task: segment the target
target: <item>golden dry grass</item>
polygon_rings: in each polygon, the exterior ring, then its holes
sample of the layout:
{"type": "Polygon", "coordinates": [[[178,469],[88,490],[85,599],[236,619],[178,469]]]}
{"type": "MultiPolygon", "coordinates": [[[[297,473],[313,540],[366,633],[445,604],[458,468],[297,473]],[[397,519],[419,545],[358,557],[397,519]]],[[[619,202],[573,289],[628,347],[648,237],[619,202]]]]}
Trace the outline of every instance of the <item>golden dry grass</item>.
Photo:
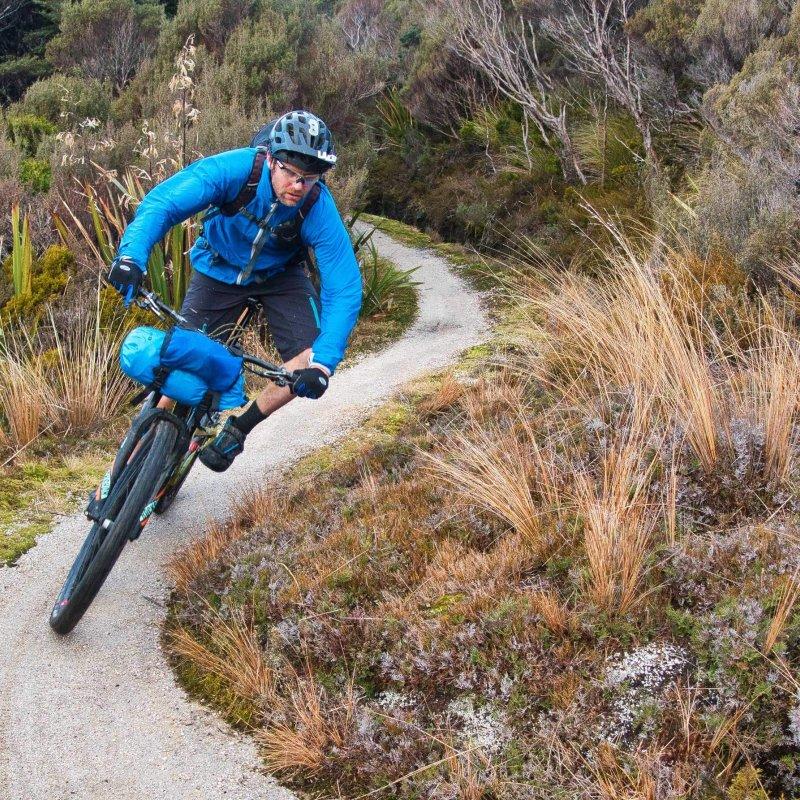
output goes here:
{"type": "Polygon", "coordinates": [[[766,635],[763,650],[766,654],[770,653],[778,641],[800,597],[800,567],[798,567],[792,575],[786,577],[781,588],[779,596],[779,602],[766,635]]]}
{"type": "Polygon", "coordinates": [[[0,356],[0,407],[9,427],[7,438],[9,444],[16,449],[23,448],[37,437],[48,425],[47,405],[43,400],[49,396],[49,389],[41,363],[34,357],[7,353],[0,356]]]}
{"type": "Polygon", "coordinates": [[[273,515],[285,508],[285,500],[274,485],[264,487],[253,487],[245,491],[236,502],[232,510],[231,519],[223,522],[212,520],[208,521],[204,535],[173,555],[166,567],[167,574],[173,583],[177,592],[184,596],[188,594],[194,582],[216,562],[229,546],[239,539],[252,527],[266,522],[273,515]]]}
{"type": "Polygon", "coordinates": [[[628,428],[611,437],[604,449],[597,474],[581,473],[575,476],[575,504],[584,523],[584,545],[588,566],[586,585],[587,594],[598,607],[624,614],[638,598],[645,574],[645,566],[653,531],[659,519],[657,508],[652,508],[647,499],[654,461],[648,454],[650,448],[652,417],[649,406],[639,403],[628,420],[628,428]]]}
{"type": "Polygon", "coordinates": [[[464,396],[464,386],[455,379],[451,374],[447,374],[442,381],[437,391],[428,397],[422,400],[418,406],[420,413],[427,415],[435,414],[453,406],[464,396]]]}
{"type": "Polygon", "coordinates": [[[231,543],[238,539],[244,532],[241,526],[229,523],[222,523],[212,520],[207,523],[207,529],[204,535],[172,557],[166,567],[167,574],[173,583],[177,592],[185,596],[199,576],[205,573],[231,543]]]}
{"type": "Polygon", "coordinates": [[[0,410],[8,426],[7,437],[9,445],[20,450],[42,433],[88,432],[112,418],[124,402],[130,390],[130,383],[117,366],[117,354],[121,340],[121,330],[117,328],[105,329],[100,326],[100,306],[78,310],[67,334],[59,334],[51,315],[37,336],[55,345],[48,350],[42,351],[43,346],[35,337],[23,330],[4,331],[3,344],[0,350],[0,410]]]}
{"type": "Polygon", "coordinates": [[[167,631],[167,646],[172,653],[189,660],[203,670],[225,680],[233,692],[243,699],[256,703],[273,701],[275,697],[275,676],[273,670],[266,663],[261,646],[254,628],[242,613],[234,614],[230,620],[223,619],[216,611],[208,607],[204,633],[206,643],[201,642],[180,625],[167,631]]]}
{"type": "Polygon", "coordinates": [[[130,383],[115,363],[123,333],[118,329],[103,330],[100,325],[100,308],[93,313],[79,310],[74,324],[65,336],[56,334],[56,325],[52,323],[55,339],[54,359],[49,378],[50,397],[58,413],[58,427],[63,430],[85,431],[111,418],[121,406],[130,390],[130,383]]]}
{"type": "Polygon", "coordinates": [[[539,615],[546,626],[551,632],[561,635],[575,629],[577,621],[574,615],[552,590],[539,588],[530,590],[527,595],[535,612],[539,615]]]}
{"type": "Polygon", "coordinates": [[[715,365],[722,361],[726,349],[716,332],[703,321],[701,307],[693,303],[692,296],[666,292],[665,286],[634,253],[623,249],[612,256],[612,269],[606,276],[593,280],[575,274],[542,275],[518,295],[536,346],[528,350],[521,368],[557,392],[568,395],[572,403],[589,405],[597,395],[618,389],[643,397],[657,396],[664,416],[678,422],[705,469],[712,470],[727,439],[725,395],[715,374],[715,365]]]}
{"type": "Polygon", "coordinates": [[[542,518],[560,509],[560,493],[553,464],[548,460],[547,453],[538,446],[528,425],[521,425],[521,434],[502,430],[491,423],[485,427],[473,423],[465,433],[455,432],[448,438],[446,456],[421,454],[436,475],[466,502],[483,508],[508,523],[516,532],[533,557],[542,558],[554,544],[552,531],[542,518]],[[543,506],[534,495],[533,486],[538,495],[546,500],[549,508],[543,506]]]}
{"type": "Polygon", "coordinates": [[[292,687],[281,702],[281,709],[288,722],[269,725],[257,731],[255,735],[268,769],[290,776],[301,774],[305,777],[311,777],[322,768],[331,748],[341,748],[347,741],[352,724],[357,702],[352,682],[338,707],[331,707],[327,700],[326,692],[311,676],[299,677],[295,675],[292,687]]]}

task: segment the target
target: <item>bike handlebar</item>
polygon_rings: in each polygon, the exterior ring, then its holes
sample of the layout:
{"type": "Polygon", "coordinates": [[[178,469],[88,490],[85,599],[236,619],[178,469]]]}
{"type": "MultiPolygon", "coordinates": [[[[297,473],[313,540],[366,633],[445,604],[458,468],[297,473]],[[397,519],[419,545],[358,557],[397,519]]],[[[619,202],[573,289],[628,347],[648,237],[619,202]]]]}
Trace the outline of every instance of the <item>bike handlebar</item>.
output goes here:
{"type": "MultiPolygon", "coordinates": [[[[276,385],[292,387],[297,379],[296,374],[282,367],[242,352],[243,367],[252,374],[273,381],[276,385]]],[[[167,318],[176,324],[195,329],[185,318],[168,305],[152,291],[139,286],[138,295],[135,301],[139,307],[150,311],[161,319],[167,318]]],[[[219,341],[215,337],[209,337],[219,341]]]]}

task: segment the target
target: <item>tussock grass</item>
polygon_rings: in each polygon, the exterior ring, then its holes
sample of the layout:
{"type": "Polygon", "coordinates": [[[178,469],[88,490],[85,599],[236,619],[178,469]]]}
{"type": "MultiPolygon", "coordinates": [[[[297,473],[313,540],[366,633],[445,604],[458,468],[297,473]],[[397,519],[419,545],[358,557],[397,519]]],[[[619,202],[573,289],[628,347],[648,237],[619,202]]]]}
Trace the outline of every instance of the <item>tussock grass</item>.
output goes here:
{"type": "Polygon", "coordinates": [[[456,432],[449,437],[447,458],[429,456],[430,461],[439,476],[449,484],[454,491],[470,503],[477,504],[504,520],[517,532],[533,558],[541,558],[552,545],[548,532],[541,520],[542,510],[534,495],[534,485],[539,495],[558,503],[558,490],[554,483],[554,471],[532,439],[526,440],[493,427],[474,426],[466,433],[456,432]]]}
{"type": "Polygon", "coordinates": [[[224,679],[240,698],[255,703],[272,701],[275,693],[275,676],[265,660],[255,629],[240,613],[228,620],[224,619],[209,606],[204,627],[206,643],[200,641],[182,626],[171,628],[167,634],[167,645],[174,654],[190,660],[202,669],[224,679]]]}
{"type": "Polygon", "coordinates": [[[9,446],[17,450],[23,448],[35,439],[50,423],[46,422],[49,410],[43,400],[48,397],[49,387],[41,363],[23,344],[19,347],[12,345],[0,352],[0,406],[9,430],[3,432],[3,437],[9,446]]]}
{"type": "Polygon", "coordinates": [[[763,648],[765,653],[770,653],[774,648],[785,628],[800,596],[800,567],[798,567],[791,576],[786,579],[780,590],[779,601],[766,635],[763,648]]]}
{"type": "MultiPolygon", "coordinates": [[[[800,778],[788,758],[797,712],[799,536],[796,523],[798,354],[792,314],[779,294],[748,296],[720,258],[706,263],[687,250],[658,243],[658,258],[647,258],[654,242],[635,245],[620,235],[606,257],[608,271],[593,275],[528,265],[516,275],[514,320],[523,325],[502,352],[489,350],[467,378],[452,376],[413,392],[414,402],[376,418],[335,457],[325,450],[298,466],[280,504],[258,496],[220,531],[202,559],[190,553],[191,589],[213,599],[226,619],[241,611],[253,622],[274,678],[274,699],[252,717],[267,765],[299,788],[329,796],[423,798],[703,798],[765,788],[777,798],[800,778]]],[[[195,639],[220,657],[192,590],[182,594],[175,613],[195,639]]],[[[213,658],[200,663],[234,685],[213,658]]]]}
{"type": "Polygon", "coordinates": [[[60,331],[51,313],[33,334],[21,328],[3,329],[0,341],[0,413],[8,429],[3,432],[10,447],[19,451],[46,431],[52,434],[81,434],[90,432],[114,417],[129,393],[130,383],[118,368],[116,359],[123,333],[119,326],[103,327],[101,323],[102,310],[99,299],[96,307],[77,308],[66,331],[60,331]]]}
{"type": "Polygon", "coordinates": [[[100,306],[93,311],[77,310],[74,323],[65,335],[59,335],[55,323],[51,318],[55,346],[52,352],[50,375],[48,382],[53,404],[59,413],[55,423],[60,430],[88,431],[113,417],[124,402],[130,390],[130,382],[115,365],[123,332],[118,328],[104,329],[100,323],[100,306]]]}
{"type": "Polygon", "coordinates": [[[169,578],[173,583],[177,592],[184,596],[188,594],[193,583],[201,575],[215,562],[228,546],[242,536],[243,530],[240,526],[210,521],[206,533],[171,559],[167,565],[166,571],[169,578]]]}
{"type": "Polygon", "coordinates": [[[658,522],[658,516],[648,505],[648,489],[652,478],[653,460],[648,458],[648,449],[651,445],[653,416],[650,402],[638,404],[632,411],[628,425],[619,436],[613,434],[603,449],[597,477],[583,472],[575,477],[575,501],[578,513],[584,520],[583,536],[588,568],[586,583],[587,593],[598,607],[624,614],[638,598],[654,528],[658,522]]]}

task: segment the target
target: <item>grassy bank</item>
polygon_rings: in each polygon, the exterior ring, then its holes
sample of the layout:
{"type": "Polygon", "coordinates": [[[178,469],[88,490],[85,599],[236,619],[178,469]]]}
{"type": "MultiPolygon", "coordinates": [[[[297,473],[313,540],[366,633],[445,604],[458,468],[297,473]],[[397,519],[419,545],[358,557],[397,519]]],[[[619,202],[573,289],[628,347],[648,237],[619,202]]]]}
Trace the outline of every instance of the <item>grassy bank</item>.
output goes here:
{"type": "Polygon", "coordinates": [[[326,449],[300,463],[289,480],[243,500],[230,519],[175,559],[171,572],[177,585],[165,642],[186,685],[255,735],[268,767],[293,786],[322,797],[473,798],[760,798],[790,796],[800,787],[800,705],[799,535],[794,498],[798,481],[796,400],[800,371],[792,303],[781,295],[747,296],[733,266],[722,271],[682,250],[668,251],[660,275],[651,273],[643,252],[623,239],[608,257],[608,276],[593,278],[527,266],[518,272],[513,345],[506,340],[383,409],[341,450],[326,449]]]}

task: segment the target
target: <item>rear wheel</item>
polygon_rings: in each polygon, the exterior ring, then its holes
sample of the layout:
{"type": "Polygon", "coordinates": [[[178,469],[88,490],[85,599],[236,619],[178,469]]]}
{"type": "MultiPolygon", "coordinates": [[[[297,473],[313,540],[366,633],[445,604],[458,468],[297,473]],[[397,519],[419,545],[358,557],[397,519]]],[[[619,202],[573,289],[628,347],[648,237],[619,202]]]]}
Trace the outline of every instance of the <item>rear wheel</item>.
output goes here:
{"type": "Polygon", "coordinates": [[[58,634],[65,634],[72,630],[89,607],[129,539],[136,538],[152,512],[154,495],[171,460],[177,429],[170,422],[160,421],[144,434],[138,447],[121,471],[102,507],[103,521],[94,523],[75,560],[50,615],[50,625],[58,634]]]}

